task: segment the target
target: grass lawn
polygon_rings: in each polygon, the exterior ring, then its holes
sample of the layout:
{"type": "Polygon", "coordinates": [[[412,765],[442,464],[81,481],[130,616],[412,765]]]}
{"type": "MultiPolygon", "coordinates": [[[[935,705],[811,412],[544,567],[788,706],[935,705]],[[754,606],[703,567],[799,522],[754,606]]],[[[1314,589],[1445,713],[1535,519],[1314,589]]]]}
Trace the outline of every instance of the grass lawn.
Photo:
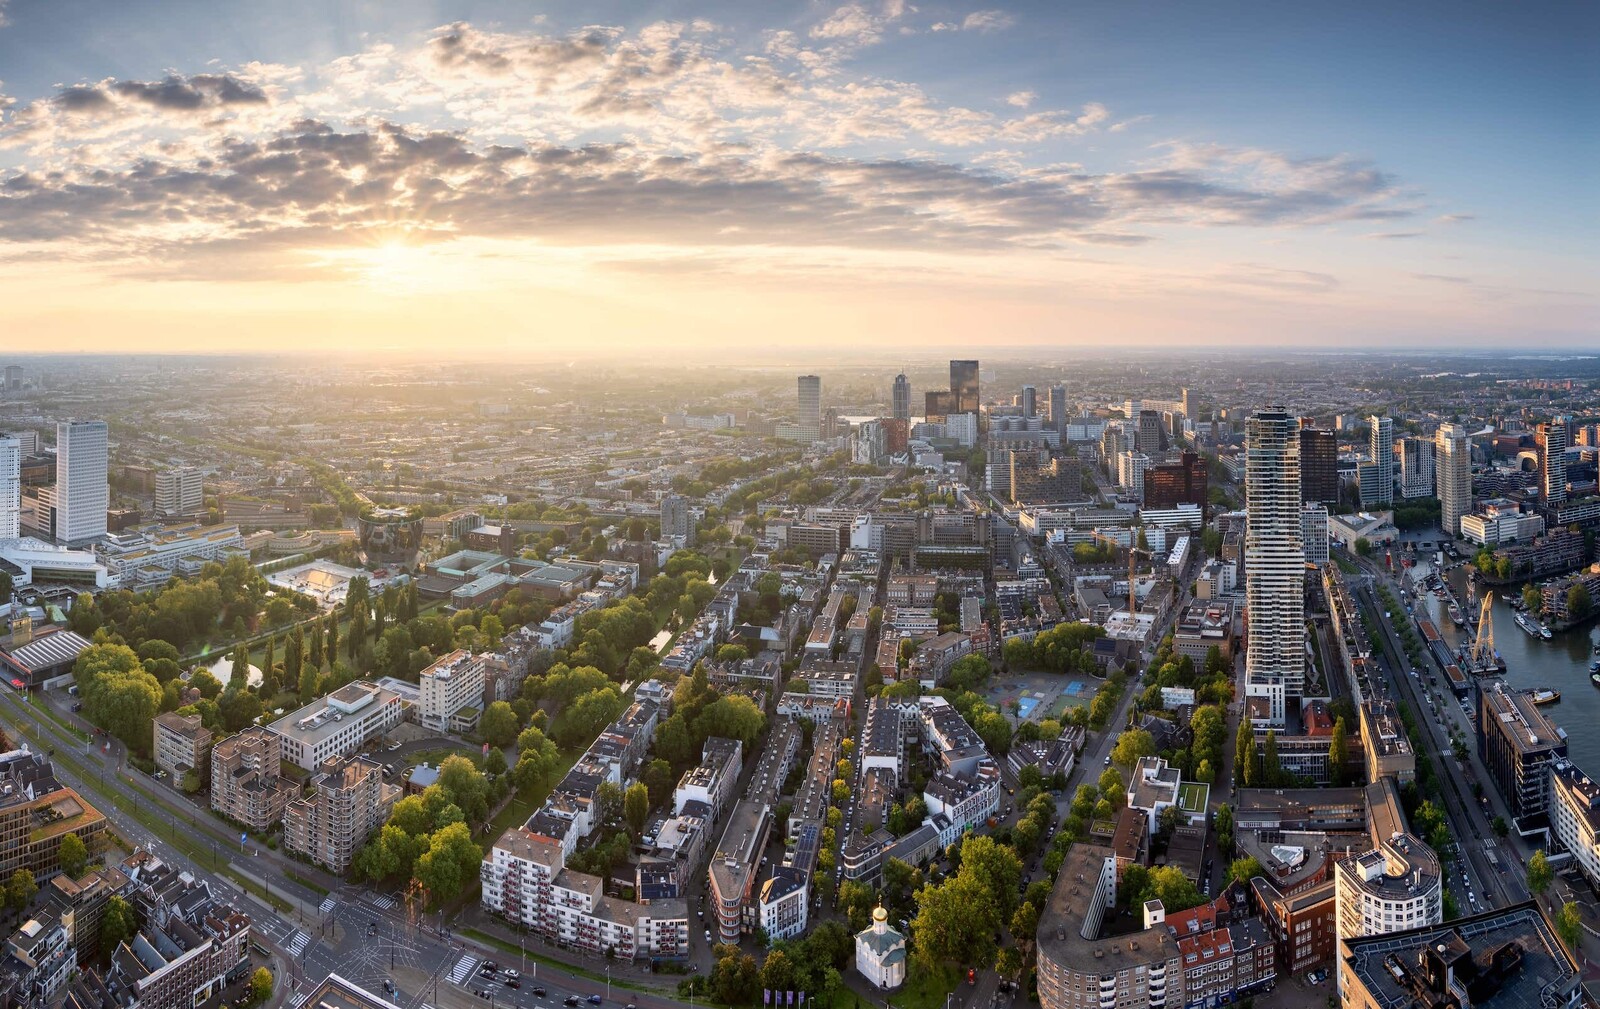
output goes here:
{"type": "Polygon", "coordinates": [[[907,972],[908,980],[901,990],[888,998],[889,1005],[895,1009],[944,1009],[947,996],[955,989],[962,974],[954,966],[943,965],[934,970],[911,970],[907,972]]]}
{"type": "Polygon", "coordinates": [[[1209,794],[1209,787],[1203,783],[1191,782],[1180,782],[1177,805],[1183,811],[1187,813],[1196,814],[1205,812],[1209,794]]]}

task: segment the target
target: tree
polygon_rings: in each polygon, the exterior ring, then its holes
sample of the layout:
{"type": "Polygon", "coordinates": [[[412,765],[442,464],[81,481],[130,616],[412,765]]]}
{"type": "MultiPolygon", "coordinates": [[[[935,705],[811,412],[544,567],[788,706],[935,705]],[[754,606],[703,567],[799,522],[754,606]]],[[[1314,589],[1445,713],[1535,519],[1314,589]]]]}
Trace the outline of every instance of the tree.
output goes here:
{"type": "Polygon", "coordinates": [[[1530,583],[1522,587],[1521,596],[1524,607],[1532,614],[1536,616],[1541,612],[1543,601],[1542,592],[1534,585],[1530,583]]]}
{"type": "Polygon", "coordinates": [[[1125,800],[1125,782],[1120,773],[1114,768],[1106,768],[1099,777],[1098,786],[1102,795],[1119,805],[1125,800]]]}
{"type": "Polygon", "coordinates": [[[1566,597],[1567,607],[1570,619],[1579,620],[1587,616],[1590,612],[1592,605],[1592,599],[1586,586],[1580,580],[1569,587],[1566,597]]]}
{"type": "Polygon", "coordinates": [[[1132,768],[1142,757],[1155,755],[1157,751],[1151,733],[1142,729],[1129,729],[1120,734],[1111,754],[1113,762],[1123,767],[1132,768]]]}
{"type": "Polygon", "coordinates": [[[795,973],[793,964],[783,950],[775,949],[768,952],[760,972],[760,983],[762,988],[777,991],[786,991],[795,988],[795,973]]]}
{"type": "Polygon", "coordinates": [[[912,956],[920,968],[932,969],[943,963],[986,963],[992,961],[995,951],[995,934],[1002,917],[997,909],[994,896],[974,877],[959,873],[937,886],[925,886],[917,895],[918,912],[911,927],[916,939],[912,956]]]}
{"type": "Polygon", "coordinates": [[[152,744],[152,720],[159,710],[162,699],[162,686],[143,666],[136,653],[125,645],[104,644],[92,646],[79,654],[74,666],[74,676],[88,719],[117,737],[133,751],[148,752],[152,744]]]}
{"type": "Polygon", "coordinates": [[[1529,859],[1527,865],[1527,884],[1530,891],[1537,895],[1544,893],[1553,880],[1554,873],[1543,851],[1536,851],[1529,859]]]}
{"type": "Polygon", "coordinates": [[[1509,826],[1503,815],[1496,815],[1493,820],[1491,825],[1494,832],[1497,836],[1503,838],[1507,836],[1509,832],[1509,826]]]}
{"type": "Polygon", "coordinates": [[[507,701],[493,701],[484,711],[480,720],[479,730],[483,740],[492,747],[504,747],[509,745],[517,738],[519,724],[515,711],[507,701]]]}
{"type": "Polygon", "coordinates": [[[75,879],[81,875],[88,862],[89,854],[87,847],[76,833],[70,832],[62,837],[59,849],[59,859],[62,871],[71,879],[75,879]]]}
{"type": "Polygon", "coordinates": [[[26,908],[38,891],[37,885],[32,873],[26,869],[18,869],[10,877],[6,887],[6,905],[14,910],[21,911],[26,908]]]}
{"type": "Polygon", "coordinates": [[[1354,546],[1357,554],[1362,557],[1366,557],[1370,555],[1372,551],[1372,543],[1365,537],[1359,537],[1355,542],[1354,546]]]}
{"type": "Polygon", "coordinates": [[[1333,729],[1328,756],[1330,775],[1330,782],[1333,787],[1342,787],[1345,782],[1349,760],[1349,756],[1345,720],[1340,716],[1336,721],[1333,729]]]}
{"type": "Polygon", "coordinates": [[[1261,778],[1263,783],[1269,787],[1274,787],[1282,783],[1283,773],[1277,747],[1276,733],[1274,729],[1269,729],[1266,737],[1262,759],[1261,778]]]}
{"type": "Polygon", "coordinates": [[[137,916],[133,908],[123,897],[115,894],[109,897],[101,922],[100,942],[102,950],[115,950],[120,943],[137,932],[138,928],[137,916]]]}
{"type": "Polygon", "coordinates": [[[1246,883],[1255,877],[1264,875],[1264,871],[1260,861],[1253,856],[1233,860],[1230,866],[1228,882],[1236,881],[1246,883]]]}
{"type": "Polygon", "coordinates": [[[472,822],[481,822],[487,817],[488,803],[488,783],[471,760],[459,754],[455,754],[444,759],[440,764],[437,784],[445,800],[457,804],[472,822]]]}
{"type": "Polygon", "coordinates": [[[1236,734],[1234,768],[1234,780],[1247,786],[1253,785],[1254,779],[1255,748],[1253,727],[1249,717],[1241,717],[1236,734]]]}
{"type": "Polygon", "coordinates": [[[496,778],[507,771],[508,765],[504,750],[498,747],[493,747],[485,754],[483,760],[483,769],[486,774],[496,778]]]}
{"type": "Polygon", "coordinates": [[[478,875],[483,852],[472,839],[471,832],[465,823],[452,823],[438,830],[429,838],[428,849],[417,858],[414,870],[415,877],[426,887],[435,906],[449,902],[457,898],[478,875]]]}
{"type": "Polygon", "coordinates": [[[637,781],[628,787],[623,797],[623,815],[636,836],[641,833],[649,814],[650,804],[648,788],[643,784],[637,781]]]}
{"type": "Polygon", "coordinates": [[[270,999],[273,991],[273,977],[269,969],[263,966],[258,968],[251,974],[250,983],[250,997],[253,1002],[264,1003],[270,999]]]}
{"type": "Polygon", "coordinates": [[[1571,901],[1563,904],[1555,922],[1555,930],[1562,940],[1569,947],[1576,950],[1582,935],[1582,928],[1581,917],[1577,905],[1571,901]]]}

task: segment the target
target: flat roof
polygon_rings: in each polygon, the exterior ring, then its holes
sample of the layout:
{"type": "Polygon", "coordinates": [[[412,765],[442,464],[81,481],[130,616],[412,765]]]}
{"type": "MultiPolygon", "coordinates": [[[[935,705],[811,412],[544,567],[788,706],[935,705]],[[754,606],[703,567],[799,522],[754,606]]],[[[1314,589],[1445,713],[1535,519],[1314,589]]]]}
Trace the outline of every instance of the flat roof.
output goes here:
{"type": "Polygon", "coordinates": [[[401,1009],[397,1004],[369,991],[333,972],[327,976],[301,1003],[305,1009],[401,1009]]]}
{"type": "Polygon", "coordinates": [[[1139,964],[1166,961],[1178,956],[1177,944],[1164,925],[1119,936],[1085,939],[1080,934],[1085,921],[1085,912],[1095,893],[1106,859],[1113,857],[1112,849],[1102,845],[1076,843],[1068,850],[1044,913],[1040,917],[1037,942],[1039,956],[1067,969],[1086,974],[1106,974],[1139,964]]]}

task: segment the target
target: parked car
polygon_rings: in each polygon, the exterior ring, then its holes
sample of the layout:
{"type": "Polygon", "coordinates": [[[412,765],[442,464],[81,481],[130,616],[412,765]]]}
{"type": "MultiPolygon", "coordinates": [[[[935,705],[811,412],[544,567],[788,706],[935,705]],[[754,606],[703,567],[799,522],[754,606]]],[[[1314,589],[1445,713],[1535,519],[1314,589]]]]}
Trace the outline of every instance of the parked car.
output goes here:
{"type": "Polygon", "coordinates": [[[601,1005],[603,1001],[600,995],[596,994],[588,996],[588,1002],[593,1005],[601,1005]]]}
{"type": "Polygon", "coordinates": [[[533,994],[537,997],[545,997],[547,993],[543,987],[537,986],[532,989],[533,994]]]}

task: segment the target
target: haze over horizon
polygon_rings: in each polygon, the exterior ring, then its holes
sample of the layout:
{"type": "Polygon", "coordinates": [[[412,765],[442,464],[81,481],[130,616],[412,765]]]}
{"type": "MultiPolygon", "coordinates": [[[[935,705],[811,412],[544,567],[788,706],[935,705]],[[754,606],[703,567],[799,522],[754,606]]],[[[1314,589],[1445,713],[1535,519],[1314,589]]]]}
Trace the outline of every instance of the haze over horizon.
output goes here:
{"type": "Polygon", "coordinates": [[[850,352],[930,355],[942,348],[1257,346],[1291,350],[1592,348],[1600,315],[1595,251],[1599,14],[1594,4],[1299,7],[1010,3],[548,3],[231,4],[0,0],[0,305],[12,341],[55,352],[393,352],[588,357],[622,349],[700,359],[735,347],[740,358],[850,352]]]}

